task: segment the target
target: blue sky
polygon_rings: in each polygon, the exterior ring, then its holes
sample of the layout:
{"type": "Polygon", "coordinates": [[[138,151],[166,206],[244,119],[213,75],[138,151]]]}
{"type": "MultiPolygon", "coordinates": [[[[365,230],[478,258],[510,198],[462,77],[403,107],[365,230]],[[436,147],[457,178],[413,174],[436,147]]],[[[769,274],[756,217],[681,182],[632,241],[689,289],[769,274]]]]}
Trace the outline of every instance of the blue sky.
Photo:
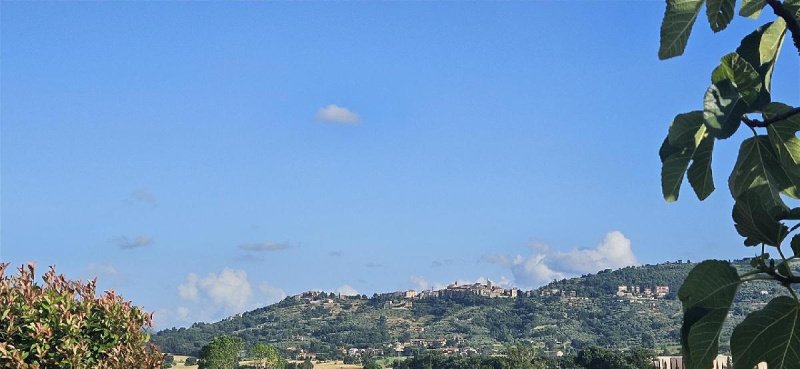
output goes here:
{"type": "MultiPolygon", "coordinates": [[[[657,151],[674,114],[700,108],[711,69],[746,34],[766,20],[736,19],[728,31],[713,36],[704,19],[699,19],[684,57],[657,61],[658,31],[663,2],[574,2],[367,2],[235,3],[2,3],[1,147],[2,165],[0,260],[17,265],[29,261],[52,266],[74,278],[98,277],[101,288],[113,288],[156,314],[158,328],[212,320],[309,289],[373,292],[438,286],[455,280],[472,281],[482,278],[525,287],[603,267],[681,259],[730,258],[752,255],[733,230],[726,181],[742,133],[717,146],[715,174],[718,190],[702,204],[685,188],[678,203],[666,204],[661,200],[657,151]]],[[[800,63],[785,47],[773,81],[775,101],[800,102],[800,63]]]]}

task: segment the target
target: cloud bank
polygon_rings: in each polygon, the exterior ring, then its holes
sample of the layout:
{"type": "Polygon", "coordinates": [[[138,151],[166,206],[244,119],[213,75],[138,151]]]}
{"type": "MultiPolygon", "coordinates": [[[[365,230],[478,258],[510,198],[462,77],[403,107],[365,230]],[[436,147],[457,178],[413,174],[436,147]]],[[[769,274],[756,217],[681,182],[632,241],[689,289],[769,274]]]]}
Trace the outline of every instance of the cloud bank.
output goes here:
{"type": "Polygon", "coordinates": [[[356,124],[360,122],[360,116],[356,113],[344,107],[341,107],[334,104],[331,104],[319,109],[316,115],[317,119],[321,121],[344,124],[356,124]]]}
{"type": "Polygon", "coordinates": [[[158,312],[160,325],[169,322],[175,323],[197,321],[208,321],[235,314],[280,301],[287,296],[284,290],[270,284],[265,281],[251,282],[244,270],[225,268],[218,273],[211,272],[202,278],[194,273],[189,273],[181,284],[176,287],[177,294],[184,302],[183,306],[172,309],[165,309],[158,312]]]}
{"type": "Polygon", "coordinates": [[[515,284],[526,287],[534,287],[554,280],[587,273],[595,273],[601,270],[619,268],[639,264],[631,247],[631,241],[622,233],[618,231],[613,231],[606,234],[602,241],[593,248],[578,248],[566,252],[555,250],[544,244],[534,244],[529,247],[533,253],[527,256],[517,255],[512,257],[504,255],[482,255],[481,261],[499,265],[510,269],[515,279],[515,284]]]}

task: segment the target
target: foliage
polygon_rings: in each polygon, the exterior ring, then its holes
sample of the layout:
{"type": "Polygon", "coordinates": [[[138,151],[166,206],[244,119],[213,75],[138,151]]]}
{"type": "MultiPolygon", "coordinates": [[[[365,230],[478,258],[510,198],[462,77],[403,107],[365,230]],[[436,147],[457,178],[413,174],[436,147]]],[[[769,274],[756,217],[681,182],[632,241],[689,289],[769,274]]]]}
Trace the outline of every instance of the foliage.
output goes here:
{"type": "Polygon", "coordinates": [[[94,280],[88,283],[67,280],[63,275],[56,275],[53,266],[43,277],[44,285],[38,285],[35,281],[34,265],[21,266],[17,276],[5,276],[4,272],[8,265],[0,263],[0,367],[9,368],[120,368],[159,368],[163,357],[149,342],[149,336],[144,329],[151,326],[151,316],[112,292],[96,297],[94,280]]]}
{"type": "Polygon", "coordinates": [[[173,367],[175,364],[175,359],[174,355],[170,354],[165,354],[163,362],[161,368],[165,369],[173,367]]]}
{"type": "Polygon", "coordinates": [[[259,343],[250,348],[250,356],[256,363],[256,368],[275,369],[281,369],[285,366],[286,362],[281,356],[280,352],[273,346],[261,343],[259,343]]]}
{"type": "MultiPolygon", "coordinates": [[[[339,348],[385,348],[395,342],[408,342],[412,339],[447,339],[447,346],[472,347],[482,353],[491,353],[494,349],[518,341],[531,342],[548,350],[580,349],[594,345],[622,349],[641,345],[653,349],[667,345],[671,351],[680,338],[680,301],[671,294],[663,299],[628,299],[615,297],[618,285],[649,287],[656,285],[667,285],[676,292],[695,264],[682,261],[662,264],[630,267],[555,282],[534,292],[533,296],[514,299],[475,297],[443,297],[408,300],[414,305],[406,309],[393,309],[371,299],[358,301],[337,299],[327,305],[321,313],[317,311],[318,304],[291,297],[281,302],[214,323],[195,323],[191,328],[169,329],[154,334],[153,340],[163,351],[186,355],[196,355],[200,348],[214,337],[222,334],[235,335],[243,339],[248,346],[267,341],[289,359],[301,349],[329,359],[351,360],[340,352],[339,348]],[[577,292],[577,298],[554,296],[540,296],[540,292],[553,288],[577,292]],[[382,327],[381,316],[386,318],[382,327]]],[[[728,350],[727,339],[733,330],[733,324],[740,322],[747,314],[766,303],[763,293],[779,293],[782,287],[759,280],[740,287],[721,334],[725,341],[719,347],[724,351],[728,350]]],[[[739,271],[750,267],[749,259],[732,262],[739,271]]],[[[418,347],[407,346],[409,356],[418,347]]]]}
{"type": "Polygon", "coordinates": [[[591,369],[652,369],[654,354],[648,350],[637,349],[626,352],[622,352],[596,347],[591,347],[579,352],[574,360],[575,364],[580,368],[591,369]]]}
{"type": "Polygon", "coordinates": [[[624,352],[595,347],[590,347],[580,351],[575,356],[547,357],[537,354],[532,347],[518,344],[509,347],[505,356],[447,356],[434,352],[425,352],[403,361],[395,361],[392,366],[395,369],[524,369],[528,368],[535,369],[555,368],[574,369],[652,369],[654,354],[648,350],[637,348],[624,352]]]}
{"type": "Polygon", "coordinates": [[[243,347],[243,342],[239,337],[224,335],[214,338],[200,350],[199,361],[199,369],[233,369],[238,368],[239,354],[243,347]]]}
{"type": "MultiPolygon", "coordinates": [[[[753,134],[742,142],[728,184],[734,203],[732,215],[736,231],[743,237],[745,246],[760,246],[760,255],[753,260],[750,270],[741,274],[726,262],[710,261],[700,263],[688,276],[679,293],[684,313],[681,340],[686,368],[691,369],[708,369],[716,357],[723,328],[740,285],[757,280],[771,280],[784,287],[791,297],[781,296],[774,299],[762,309],[751,313],[734,329],[730,340],[734,368],[751,368],[760,362],[767,362],[771,369],[800,369],[800,302],[792,285],[800,282],[800,276],[791,264],[800,258],[800,235],[789,236],[799,228],[800,208],[791,206],[800,196],[800,139],[796,136],[800,127],[800,108],[772,101],[771,90],[773,69],[785,38],[790,37],[800,53],[800,0],[742,0],[739,15],[758,19],[762,8],[768,5],[778,17],[744,37],[736,50],[722,57],[719,66],[712,71],[710,85],[703,99],[703,109],[675,116],[660,150],[663,197],[669,202],[677,200],[684,175],[701,202],[714,191],[711,160],[715,142],[732,137],[744,123],[753,134]],[[748,114],[761,114],[761,120],[751,118],[748,114]],[[774,259],[767,251],[768,247],[778,255],[774,259]],[[792,249],[792,255],[786,256],[785,249],[792,249]]],[[[661,27],[660,59],[667,59],[683,53],[693,26],[704,0],[667,0],[667,7],[661,27]]],[[[733,19],[736,0],[708,0],[705,7],[708,20],[714,33],[723,30],[733,19]]]]}

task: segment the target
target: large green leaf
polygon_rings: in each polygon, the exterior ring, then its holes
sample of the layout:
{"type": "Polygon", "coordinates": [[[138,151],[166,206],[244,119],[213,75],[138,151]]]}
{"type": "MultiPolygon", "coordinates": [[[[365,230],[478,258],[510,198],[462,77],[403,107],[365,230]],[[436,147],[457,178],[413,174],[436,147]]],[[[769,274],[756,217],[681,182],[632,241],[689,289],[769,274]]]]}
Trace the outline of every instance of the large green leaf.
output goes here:
{"type": "Polygon", "coordinates": [[[667,6],[661,26],[660,37],[660,46],[658,55],[661,60],[666,59],[683,54],[693,25],[703,4],[703,0],[667,0],[667,6]]]}
{"type": "Polygon", "coordinates": [[[735,0],[707,0],[707,15],[711,28],[714,32],[718,32],[726,28],[733,18],[734,14],[735,0]]]}
{"type": "Polygon", "coordinates": [[[664,199],[668,202],[672,202],[678,199],[681,184],[688,167],[693,154],[694,149],[687,147],[680,148],[669,145],[668,138],[665,138],[660,151],[660,155],[662,159],[661,179],[662,185],[662,192],[664,199]]]}
{"type": "Polygon", "coordinates": [[[697,133],[703,124],[703,116],[701,111],[693,111],[692,112],[679,114],[675,117],[669,128],[668,134],[669,144],[676,147],[684,147],[690,145],[698,145],[701,138],[703,137],[697,138],[697,133]]]}
{"type": "Polygon", "coordinates": [[[768,23],[762,26],[744,38],[735,52],[738,54],[753,66],[762,78],[763,88],[760,94],[758,102],[751,105],[755,108],[763,106],[770,102],[771,81],[774,65],[786,34],[786,24],[781,17],[774,22],[768,23]]]}
{"type": "Polygon", "coordinates": [[[739,15],[753,19],[757,19],[760,15],[762,9],[765,5],[766,1],[764,0],[743,0],[740,8],[739,15]]]}
{"type": "MultiPolygon", "coordinates": [[[[668,136],[664,141],[659,152],[662,163],[661,177],[662,181],[662,192],[666,201],[671,202],[678,199],[681,184],[691,161],[694,156],[698,147],[702,142],[713,139],[706,136],[706,128],[703,123],[703,117],[702,112],[695,111],[677,115],[670,126],[668,136]]],[[[702,163],[695,169],[697,173],[689,180],[702,184],[697,180],[706,180],[702,177],[702,163]]],[[[710,166],[710,152],[703,152],[709,154],[708,163],[710,166]]],[[[703,191],[698,192],[698,198],[703,191]]],[[[707,147],[703,149],[708,151],[707,147]]]]}
{"type": "Polygon", "coordinates": [[[712,168],[712,153],[715,140],[710,137],[702,140],[700,144],[696,149],[693,155],[691,164],[687,172],[688,180],[699,200],[703,200],[709,196],[715,189],[713,181],[712,168]]]}
{"type": "MultiPolygon", "coordinates": [[[[796,135],[800,128],[800,114],[795,114],[786,119],[776,122],[771,123],[767,128],[769,138],[775,148],[782,165],[790,169],[797,168],[800,163],[800,139],[796,135]]],[[[783,113],[790,111],[792,107],[779,103],[771,103],[763,109],[762,108],[764,119],[769,119],[783,113]]]]}
{"type": "Polygon", "coordinates": [[[729,80],[736,89],[739,94],[748,104],[752,104],[757,99],[762,87],[762,80],[759,74],[751,64],[737,53],[733,52],[728,54],[721,58],[720,64],[712,73],[712,84],[718,84],[724,80],[729,80]]]}
{"type": "Polygon", "coordinates": [[[707,369],[712,367],[718,351],[720,333],[738,287],[741,281],[736,270],[727,262],[723,261],[709,260],[699,264],[691,270],[679,291],[678,296],[682,303],[684,314],[684,320],[681,330],[681,342],[684,354],[684,369],[707,369]]]}
{"type": "Polygon", "coordinates": [[[714,137],[722,139],[727,138],[734,134],[740,125],[742,115],[746,113],[748,109],[747,103],[743,99],[732,82],[726,79],[713,84],[708,89],[704,97],[704,110],[703,114],[706,126],[714,137]]]}
{"type": "Polygon", "coordinates": [[[748,246],[754,246],[762,243],[773,246],[779,246],[788,233],[788,228],[778,220],[784,217],[788,210],[783,211],[779,208],[772,207],[763,201],[764,198],[769,196],[767,186],[762,186],[749,189],[736,199],[733,209],[732,215],[737,232],[745,238],[744,244],[748,246]]]}
{"type": "MultiPolygon", "coordinates": [[[[794,198],[800,198],[800,139],[796,135],[800,128],[800,114],[795,114],[785,119],[769,124],[767,128],[769,140],[772,144],[777,157],[779,158],[779,162],[791,185],[783,190],[785,194],[794,198]]],[[[768,119],[787,112],[793,108],[786,105],[778,103],[771,103],[763,109],[763,113],[764,119],[768,119]]]]}
{"type": "Polygon", "coordinates": [[[771,214],[778,215],[789,210],[781,199],[779,194],[792,186],[790,181],[785,172],[781,167],[772,149],[769,139],[765,136],[756,136],[742,142],[734,169],[729,178],[729,188],[734,199],[739,199],[746,190],[758,188],[757,195],[762,196],[760,200],[771,214]]]}
{"type": "Polygon", "coordinates": [[[762,310],[751,313],[735,328],[731,337],[731,348],[734,365],[733,369],[751,369],[761,362],[766,362],[769,369],[800,369],[800,304],[793,298],[786,296],[781,296],[770,301],[762,310]]]}

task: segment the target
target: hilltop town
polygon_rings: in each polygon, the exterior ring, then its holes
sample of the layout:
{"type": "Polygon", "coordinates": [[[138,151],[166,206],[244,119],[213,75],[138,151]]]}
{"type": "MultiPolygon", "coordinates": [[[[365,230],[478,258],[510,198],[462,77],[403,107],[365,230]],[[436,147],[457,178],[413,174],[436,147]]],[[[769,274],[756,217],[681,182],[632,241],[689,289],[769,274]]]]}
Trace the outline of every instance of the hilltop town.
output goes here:
{"type": "MultiPolygon", "coordinates": [[[[362,295],[349,295],[320,291],[309,291],[288,297],[278,303],[234,316],[216,323],[196,323],[187,328],[165,330],[153,335],[153,342],[166,351],[194,356],[208,339],[223,334],[233,334],[248,342],[267,342],[277,347],[288,357],[296,359],[337,360],[355,360],[362,356],[387,358],[412,355],[422,349],[452,356],[499,355],[510,341],[532,344],[542,355],[554,357],[571,354],[584,347],[595,346],[623,349],[643,346],[666,356],[679,353],[681,305],[675,293],[694,263],[675,262],[602,271],[596,274],[556,281],[536,289],[522,290],[488,281],[477,283],[453,283],[440,289],[408,290],[362,295]]],[[[733,324],[766,302],[764,298],[782,293],[777,287],[755,281],[741,288],[721,336],[729,337],[733,324]]],[[[748,260],[734,262],[744,267],[748,260]]],[[[720,348],[726,353],[727,345],[720,348]]]]}

